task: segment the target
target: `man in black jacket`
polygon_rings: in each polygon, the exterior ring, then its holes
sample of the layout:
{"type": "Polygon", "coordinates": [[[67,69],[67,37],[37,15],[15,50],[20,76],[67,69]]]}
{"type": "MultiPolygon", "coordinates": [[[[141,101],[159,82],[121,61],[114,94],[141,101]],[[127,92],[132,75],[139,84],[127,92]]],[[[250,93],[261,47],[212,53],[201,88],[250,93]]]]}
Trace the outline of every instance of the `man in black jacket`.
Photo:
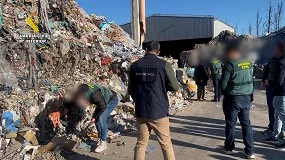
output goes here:
{"type": "MultiPolygon", "coordinates": [[[[282,129],[282,124],[285,124],[285,60],[284,49],[284,45],[281,41],[280,43],[276,45],[278,46],[275,48],[279,50],[278,54],[279,52],[277,63],[277,68],[274,80],[274,93],[273,104],[277,116],[275,120],[277,122],[280,118],[280,122],[283,122],[281,123],[276,123],[276,125],[274,127],[274,131],[273,135],[280,134],[282,129]]],[[[284,149],[285,149],[285,142],[284,144],[278,145],[277,144],[277,148],[284,149]]]]}
{"type": "Polygon", "coordinates": [[[273,131],[275,119],[274,116],[275,110],[273,106],[273,102],[274,94],[273,90],[274,78],[276,70],[277,62],[278,58],[276,58],[276,55],[270,59],[265,67],[262,79],[262,86],[266,88],[266,97],[268,109],[269,119],[269,123],[268,128],[262,133],[265,135],[271,135],[271,134],[273,131]]]}
{"type": "Polygon", "coordinates": [[[145,160],[145,153],[147,145],[151,130],[153,130],[157,136],[162,149],[165,160],[175,160],[175,158],[170,135],[168,114],[169,104],[167,95],[167,91],[178,91],[179,87],[179,84],[175,76],[174,71],[170,65],[170,64],[158,58],[157,56],[160,52],[160,46],[158,42],[152,41],[147,44],[146,48],[146,52],[145,56],[137,61],[131,65],[130,70],[129,85],[128,92],[132,97],[135,103],[135,115],[137,119],[138,133],[137,139],[137,143],[135,149],[134,160],[145,160]]]}
{"type": "Polygon", "coordinates": [[[204,101],[205,99],[205,90],[207,83],[209,79],[209,70],[207,66],[206,66],[201,60],[199,64],[195,69],[194,74],[195,82],[197,86],[197,100],[200,101],[204,101]]]}

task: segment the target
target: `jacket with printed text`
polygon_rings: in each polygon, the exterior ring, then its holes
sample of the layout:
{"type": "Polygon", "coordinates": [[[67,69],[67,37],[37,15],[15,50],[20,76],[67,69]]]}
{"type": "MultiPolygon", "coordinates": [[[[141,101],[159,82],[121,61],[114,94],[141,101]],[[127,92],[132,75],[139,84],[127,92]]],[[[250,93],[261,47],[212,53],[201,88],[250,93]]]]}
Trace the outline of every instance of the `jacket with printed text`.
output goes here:
{"type": "Polygon", "coordinates": [[[156,55],[152,54],[146,54],[144,57],[132,64],[130,68],[128,92],[132,97],[135,103],[135,115],[137,118],[156,119],[165,118],[168,114],[169,104],[167,95],[167,91],[178,91],[179,87],[179,83],[174,74],[174,70],[172,68],[170,64],[163,60],[159,59],[156,55]]]}

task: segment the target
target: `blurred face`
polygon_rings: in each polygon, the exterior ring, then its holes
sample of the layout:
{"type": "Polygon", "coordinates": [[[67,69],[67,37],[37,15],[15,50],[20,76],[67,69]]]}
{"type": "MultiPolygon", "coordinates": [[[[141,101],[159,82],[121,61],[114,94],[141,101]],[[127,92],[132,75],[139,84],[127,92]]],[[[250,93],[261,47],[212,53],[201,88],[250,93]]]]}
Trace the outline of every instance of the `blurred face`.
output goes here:
{"type": "Polygon", "coordinates": [[[240,57],[240,53],[236,50],[232,50],[228,51],[228,53],[226,55],[227,60],[234,60],[239,58],[240,57]]]}
{"type": "Polygon", "coordinates": [[[281,56],[282,53],[281,52],[280,48],[277,46],[275,46],[274,49],[274,55],[272,56],[277,57],[281,56]]]}
{"type": "Polygon", "coordinates": [[[78,93],[74,93],[72,96],[72,98],[71,98],[73,102],[75,102],[78,106],[86,108],[84,107],[87,107],[89,105],[89,101],[87,100],[86,99],[84,96],[78,93]]]}
{"type": "Polygon", "coordinates": [[[80,106],[86,108],[89,104],[89,102],[85,99],[87,98],[85,98],[81,96],[76,99],[76,103],[80,106]]]}

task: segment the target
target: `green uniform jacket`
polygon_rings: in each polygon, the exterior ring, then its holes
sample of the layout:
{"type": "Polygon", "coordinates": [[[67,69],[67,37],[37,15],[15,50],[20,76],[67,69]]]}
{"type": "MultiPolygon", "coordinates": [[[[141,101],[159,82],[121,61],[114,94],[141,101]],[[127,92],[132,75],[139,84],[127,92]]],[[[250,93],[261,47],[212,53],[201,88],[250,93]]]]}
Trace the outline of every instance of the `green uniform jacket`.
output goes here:
{"type": "Polygon", "coordinates": [[[221,74],[222,72],[222,65],[220,61],[219,60],[216,60],[212,61],[210,66],[211,72],[212,75],[221,74]]]}
{"type": "Polygon", "coordinates": [[[228,61],[225,65],[223,69],[221,84],[224,95],[233,95],[231,96],[240,95],[251,95],[253,92],[253,64],[249,61],[242,59],[238,60],[232,61],[228,61]]]}
{"type": "Polygon", "coordinates": [[[90,99],[91,95],[94,91],[100,90],[104,98],[106,104],[107,103],[111,100],[112,95],[113,96],[114,96],[114,92],[113,92],[109,89],[100,85],[94,84],[88,84],[89,88],[89,92],[85,93],[87,94],[85,95],[88,100],[90,99]]]}

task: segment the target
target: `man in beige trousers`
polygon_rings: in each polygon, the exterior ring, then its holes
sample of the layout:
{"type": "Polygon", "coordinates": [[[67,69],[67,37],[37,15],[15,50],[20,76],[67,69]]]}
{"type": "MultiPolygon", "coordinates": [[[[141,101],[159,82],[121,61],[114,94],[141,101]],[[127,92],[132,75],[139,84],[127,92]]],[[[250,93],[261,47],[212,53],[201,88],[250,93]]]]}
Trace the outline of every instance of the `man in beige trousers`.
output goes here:
{"type": "Polygon", "coordinates": [[[169,105],[167,94],[167,91],[178,91],[179,87],[179,84],[174,74],[174,71],[169,63],[158,58],[157,56],[160,52],[160,46],[158,42],[152,41],[147,44],[146,48],[146,52],[145,56],[137,61],[131,65],[130,71],[128,92],[132,97],[135,103],[135,115],[137,119],[137,125],[138,129],[137,142],[135,147],[134,160],[145,160],[145,154],[151,130],[153,130],[158,138],[163,154],[165,160],[175,160],[175,157],[172,145],[170,134],[168,113],[169,105]]]}

